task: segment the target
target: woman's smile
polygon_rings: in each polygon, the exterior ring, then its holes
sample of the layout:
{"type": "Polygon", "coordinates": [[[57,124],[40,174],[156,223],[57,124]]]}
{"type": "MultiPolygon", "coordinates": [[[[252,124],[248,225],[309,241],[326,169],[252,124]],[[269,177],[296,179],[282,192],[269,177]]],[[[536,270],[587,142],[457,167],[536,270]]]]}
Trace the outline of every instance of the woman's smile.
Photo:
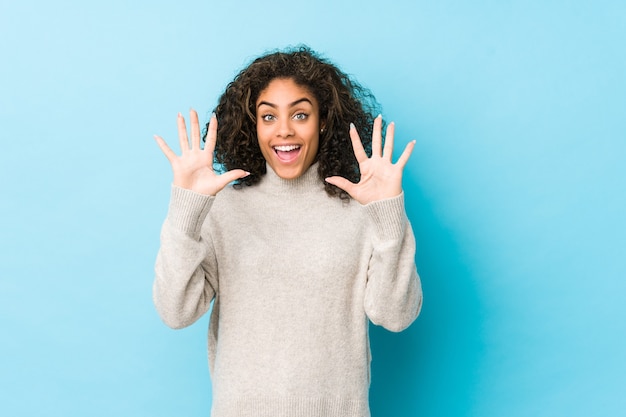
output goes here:
{"type": "Polygon", "coordinates": [[[300,153],[301,146],[297,145],[285,145],[281,146],[274,146],[274,150],[276,153],[278,158],[284,163],[288,163],[292,162],[296,160],[300,153]]]}

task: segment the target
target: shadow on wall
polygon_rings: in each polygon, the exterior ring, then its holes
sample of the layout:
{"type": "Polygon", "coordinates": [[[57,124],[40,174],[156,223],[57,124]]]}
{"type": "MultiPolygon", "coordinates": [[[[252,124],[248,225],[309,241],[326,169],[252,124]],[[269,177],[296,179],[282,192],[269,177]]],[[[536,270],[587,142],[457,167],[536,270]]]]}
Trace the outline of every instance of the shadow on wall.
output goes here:
{"type": "Polygon", "coordinates": [[[484,348],[481,334],[482,322],[482,306],[474,284],[475,278],[463,263],[463,250],[456,245],[454,233],[439,222],[415,179],[406,175],[404,181],[407,192],[407,209],[417,240],[417,268],[422,280],[424,295],[423,309],[416,322],[404,332],[392,333],[374,325],[369,326],[373,359],[370,398],[372,417],[454,416],[459,417],[472,415],[472,405],[477,394],[475,390],[477,374],[484,348]]]}

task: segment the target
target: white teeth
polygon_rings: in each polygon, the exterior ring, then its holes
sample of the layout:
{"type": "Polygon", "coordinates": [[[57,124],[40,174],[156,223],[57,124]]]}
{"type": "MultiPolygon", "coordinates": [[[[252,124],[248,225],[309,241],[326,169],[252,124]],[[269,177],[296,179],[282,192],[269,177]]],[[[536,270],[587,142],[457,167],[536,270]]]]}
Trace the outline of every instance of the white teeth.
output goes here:
{"type": "Polygon", "coordinates": [[[299,145],[286,145],[282,146],[274,146],[274,148],[276,151],[280,151],[287,152],[297,149],[301,148],[300,147],[299,145]]]}

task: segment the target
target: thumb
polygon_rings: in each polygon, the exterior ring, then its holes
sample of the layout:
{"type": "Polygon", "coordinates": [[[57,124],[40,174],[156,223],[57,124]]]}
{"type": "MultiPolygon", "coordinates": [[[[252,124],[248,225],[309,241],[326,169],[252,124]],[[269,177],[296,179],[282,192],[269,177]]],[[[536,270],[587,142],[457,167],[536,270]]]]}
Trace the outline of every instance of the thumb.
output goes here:
{"type": "Polygon", "coordinates": [[[346,192],[352,197],[354,198],[353,193],[356,184],[355,184],[344,178],[339,176],[331,176],[333,177],[328,177],[324,180],[329,183],[336,186],[346,192]]]}
{"type": "Polygon", "coordinates": [[[219,176],[220,189],[225,187],[229,183],[238,179],[243,178],[251,174],[250,173],[241,169],[236,169],[227,172],[219,176]]]}

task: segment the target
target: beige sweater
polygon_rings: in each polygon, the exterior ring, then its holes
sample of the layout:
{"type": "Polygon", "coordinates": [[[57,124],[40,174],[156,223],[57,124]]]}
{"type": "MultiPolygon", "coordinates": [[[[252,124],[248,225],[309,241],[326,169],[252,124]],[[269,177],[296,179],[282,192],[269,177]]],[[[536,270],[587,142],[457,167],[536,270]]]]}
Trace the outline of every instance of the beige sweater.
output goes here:
{"type": "Polygon", "coordinates": [[[212,417],[369,417],[368,394],[370,379],[370,356],[367,319],[392,331],[401,331],[413,322],[421,309],[422,293],[414,262],[415,239],[405,213],[403,195],[363,206],[355,201],[345,202],[327,195],[313,165],[300,179],[282,180],[268,166],[268,172],[259,184],[239,190],[228,187],[213,198],[173,186],[169,211],[162,229],[160,250],[157,258],[153,300],[164,322],[173,329],[188,326],[209,310],[211,302],[215,299],[210,320],[208,348],[213,390],[212,417]]]}

